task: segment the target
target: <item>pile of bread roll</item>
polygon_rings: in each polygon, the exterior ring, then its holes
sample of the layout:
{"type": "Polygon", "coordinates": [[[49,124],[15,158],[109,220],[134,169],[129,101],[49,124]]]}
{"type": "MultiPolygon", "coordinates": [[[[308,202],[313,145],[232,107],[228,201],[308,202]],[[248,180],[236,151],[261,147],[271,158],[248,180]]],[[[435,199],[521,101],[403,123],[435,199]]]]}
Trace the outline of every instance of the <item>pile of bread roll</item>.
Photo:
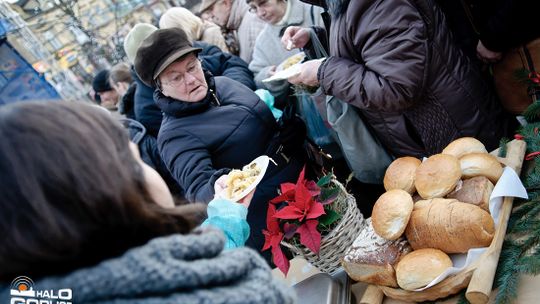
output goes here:
{"type": "Polygon", "coordinates": [[[397,159],[388,167],[384,179],[385,192],[374,205],[370,224],[367,229],[371,229],[377,236],[367,240],[365,233],[361,234],[342,260],[342,265],[353,279],[379,285],[398,287],[407,290],[413,290],[424,287],[448,268],[453,266],[448,254],[465,253],[471,248],[486,247],[490,245],[495,231],[494,223],[489,211],[489,199],[494,186],[502,174],[503,168],[497,158],[489,154],[481,142],[471,137],[465,137],[453,141],[439,154],[434,155],[423,161],[412,157],[402,157],[397,159]],[[374,252],[379,254],[379,259],[368,259],[374,252]],[[388,256],[380,252],[390,252],[394,253],[388,256]]]}

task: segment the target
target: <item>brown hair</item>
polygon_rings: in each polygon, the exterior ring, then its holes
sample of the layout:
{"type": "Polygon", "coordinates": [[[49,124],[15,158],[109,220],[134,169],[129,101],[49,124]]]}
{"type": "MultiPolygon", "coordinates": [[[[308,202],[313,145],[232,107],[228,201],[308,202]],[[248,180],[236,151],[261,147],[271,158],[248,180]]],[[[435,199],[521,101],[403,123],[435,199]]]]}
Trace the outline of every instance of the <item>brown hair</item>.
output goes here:
{"type": "Polygon", "coordinates": [[[133,80],[130,69],[128,65],[124,63],[118,63],[111,68],[109,78],[111,84],[115,84],[117,83],[124,82],[129,84],[133,82],[133,80]]]}
{"type": "Polygon", "coordinates": [[[7,105],[0,108],[0,191],[0,234],[3,238],[0,248],[0,280],[6,280],[22,274],[35,277],[60,273],[91,265],[108,258],[120,255],[129,248],[143,244],[152,238],[175,233],[187,233],[198,223],[193,218],[201,214],[203,205],[191,205],[189,214],[180,209],[166,210],[154,203],[146,190],[141,168],[130,151],[126,132],[108,113],[99,107],[79,103],[57,102],[27,102],[18,104],[7,105]]]}

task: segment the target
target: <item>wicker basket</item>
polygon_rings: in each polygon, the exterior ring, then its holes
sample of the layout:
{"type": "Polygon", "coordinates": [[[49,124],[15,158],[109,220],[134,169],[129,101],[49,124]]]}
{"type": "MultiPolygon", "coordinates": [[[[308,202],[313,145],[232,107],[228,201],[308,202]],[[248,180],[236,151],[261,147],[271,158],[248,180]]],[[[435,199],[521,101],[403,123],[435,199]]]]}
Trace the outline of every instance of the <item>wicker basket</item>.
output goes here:
{"type": "Polygon", "coordinates": [[[337,226],[321,239],[321,243],[320,250],[318,255],[313,252],[301,244],[294,244],[284,239],[281,244],[291,250],[295,255],[302,256],[310,263],[323,272],[332,273],[340,268],[340,261],[347,249],[348,249],[365,226],[365,222],[361,213],[358,208],[354,197],[346,191],[345,187],[336,180],[331,181],[341,189],[337,198],[332,204],[332,209],[342,216],[337,226]]]}

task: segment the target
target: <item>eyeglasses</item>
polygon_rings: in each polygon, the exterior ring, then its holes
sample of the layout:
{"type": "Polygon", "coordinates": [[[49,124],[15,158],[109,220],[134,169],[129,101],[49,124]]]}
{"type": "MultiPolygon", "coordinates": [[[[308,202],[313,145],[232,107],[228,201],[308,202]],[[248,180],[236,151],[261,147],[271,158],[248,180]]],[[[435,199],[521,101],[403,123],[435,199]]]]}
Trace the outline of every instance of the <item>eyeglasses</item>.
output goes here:
{"type": "Polygon", "coordinates": [[[187,65],[187,69],[185,73],[181,73],[175,72],[171,73],[171,76],[168,81],[160,81],[159,84],[161,86],[165,86],[163,85],[174,87],[178,87],[183,84],[185,84],[185,78],[186,74],[188,74],[194,77],[201,71],[201,64],[200,60],[196,59],[187,65]]]}
{"type": "Polygon", "coordinates": [[[249,12],[253,13],[257,13],[258,10],[262,9],[266,9],[269,7],[270,1],[268,0],[263,0],[256,3],[253,1],[249,4],[250,8],[249,7],[249,12]]]}

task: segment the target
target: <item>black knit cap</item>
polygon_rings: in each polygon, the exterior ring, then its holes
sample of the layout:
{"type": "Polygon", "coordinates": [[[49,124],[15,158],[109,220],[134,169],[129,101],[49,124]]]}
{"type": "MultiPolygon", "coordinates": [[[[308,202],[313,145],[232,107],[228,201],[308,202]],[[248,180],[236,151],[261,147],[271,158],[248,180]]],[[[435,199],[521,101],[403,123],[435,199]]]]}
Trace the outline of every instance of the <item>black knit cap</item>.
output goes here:
{"type": "Polygon", "coordinates": [[[155,81],[161,72],[178,59],[192,52],[199,52],[203,49],[193,47],[185,32],[179,28],[171,28],[167,29],[159,29],[154,32],[143,41],[137,51],[134,62],[134,66],[137,73],[141,80],[148,86],[155,86],[155,81]]]}
{"type": "Polygon", "coordinates": [[[110,84],[109,79],[109,70],[105,69],[107,70],[101,70],[101,71],[97,73],[92,82],[92,86],[93,90],[97,93],[108,91],[113,89],[110,84]]]}

